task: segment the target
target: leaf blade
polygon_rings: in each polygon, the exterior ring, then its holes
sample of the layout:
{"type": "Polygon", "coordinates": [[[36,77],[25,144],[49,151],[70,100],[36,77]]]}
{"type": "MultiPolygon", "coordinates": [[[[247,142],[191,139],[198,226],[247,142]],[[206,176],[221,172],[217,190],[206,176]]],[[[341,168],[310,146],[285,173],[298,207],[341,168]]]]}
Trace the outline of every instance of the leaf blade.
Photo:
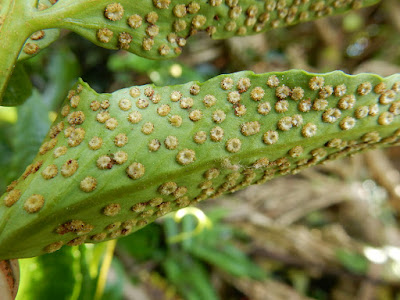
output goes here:
{"type": "Polygon", "coordinates": [[[73,4],[64,1],[56,4],[50,11],[54,16],[50,15],[52,27],[66,28],[76,32],[99,46],[110,49],[124,49],[146,58],[159,59],[171,58],[179,55],[186,43],[186,39],[200,31],[207,31],[214,39],[223,39],[235,36],[240,36],[256,34],[274,28],[283,27],[306,21],[312,20],[330,15],[341,14],[350,10],[372,5],[378,2],[377,0],[352,1],[338,1],[328,4],[322,1],[313,0],[300,2],[243,0],[238,2],[217,0],[205,2],[186,0],[175,5],[170,1],[131,1],[127,0],[111,3],[105,0],[97,1],[88,0],[73,4]]]}
{"type": "Polygon", "coordinates": [[[372,148],[397,144],[399,139],[400,75],[383,78],[369,74],[350,76],[338,71],[326,74],[315,74],[293,70],[256,75],[248,71],[219,76],[204,83],[192,82],[182,85],[167,87],[144,86],[121,90],[111,94],[97,94],[81,81],[69,95],[59,116],[46,139],[42,150],[26,173],[19,180],[15,188],[21,191],[21,198],[13,205],[6,207],[3,200],[10,194],[2,195],[0,209],[0,245],[11,245],[4,249],[0,247],[0,257],[37,255],[64,243],[97,242],[129,234],[168,212],[228,192],[233,192],[250,184],[261,183],[274,177],[297,172],[318,163],[372,148]],[[37,213],[26,213],[25,202],[33,195],[42,195],[46,202],[37,213]],[[91,139],[96,136],[102,138],[103,144],[99,149],[91,139]],[[64,146],[67,152],[61,156],[54,155],[54,150],[64,146]],[[47,171],[54,166],[58,172],[53,176],[47,171]],[[177,118],[182,118],[182,124],[177,128],[177,118]],[[204,132],[206,139],[202,141],[200,132],[204,132]]]}
{"type": "Polygon", "coordinates": [[[38,31],[33,34],[26,40],[18,57],[18,61],[22,61],[30,58],[38,54],[42,50],[50,45],[57,40],[60,36],[60,29],[46,29],[38,31]]]}

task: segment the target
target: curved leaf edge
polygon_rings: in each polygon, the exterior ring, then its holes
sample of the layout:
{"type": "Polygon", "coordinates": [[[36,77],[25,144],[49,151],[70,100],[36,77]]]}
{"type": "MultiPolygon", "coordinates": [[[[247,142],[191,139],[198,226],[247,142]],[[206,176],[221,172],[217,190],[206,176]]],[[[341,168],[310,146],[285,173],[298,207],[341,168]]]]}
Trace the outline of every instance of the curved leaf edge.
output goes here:
{"type": "Polygon", "coordinates": [[[75,244],[83,241],[94,242],[114,238],[134,231],[170,211],[228,192],[232,192],[254,183],[261,183],[274,177],[297,172],[306,167],[379,146],[397,145],[399,138],[399,95],[400,73],[385,78],[372,74],[348,75],[340,71],[323,74],[314,74],[299,70],[292,71],[257,74],[248,71],[221,75],[202,83],[194,82],[168,87],[159,87],[148,85],[120,90],[110,94],[98,94],[81,80],[72,90],[64,105],[69,111],[58,117],[43,144],[42,149],[51,148],[38,155],[19,180],[1,197],[0,214],[0,257],[25,257],[37,255],[52,249],[49,245],[75,244]],[[80,163],[77,172],[70,177],[59,174],[49,180],[41,175],[49,165],[55,165],[59,170],[72,159],[80,163]],[[99,170],[98,159],[120,149],[128,153],[129,160],[120,166],[113,162],[109,169],[99,170]],[[154,137],[165,143],[165,138],[171,134],[179,139],[179,148],[166,150],[163,144],[158,152],[149,151],[148,144],[154,137]],[[23,208],[29,196],[39,194],[45,197],[44,207],[38,212],[30,213],[23,208]],[[121,128],[114,132],[106,124],[96,121],[98,114],[108,112],[120,123],[121,128]],[[146,169],[144,178],[129,178],[127,171],[132,163],[142,163],[146,169]],[[304,124],[293,125],[290,131],[278,126],[281,119],[301,115],[304,124]],[[75,130],[82,128],[87,134],[77,145],[70,145],[71,140],[67,135],[68,128],[75,130]],[[78,187],[87,176],[96,177],[97,185],[93,191],[86,192],[78,187]],[[178,156],[184,149],[193,149],[196,159],[186,164],[180,164],[178,156]],[[340,117],[332,124],[323,121],[326,111],[341,107],[340,117]],[[102,137],[104,144],[102,149],[94,151],[88,148],[88,141],[95,135],[102,137]],[[21,190],[21,198],[8,208],[4,203],[5,198],[14,190],[21,190]],[[114,146],[117,133],[126,134],[129,139],[128,148],[114,146]],[[140,109],[133,104],[127,111],[120,109],[123,98],[140,105],[144,99],[148,106],[140,109]],[[217,127],[222,127],[226,134],[221,141],[211,141],[211,131],[217,127]],[[132,111],[140,111],[144,119],[133,125],[125,120],[132,111]],[[212,113],[218,109],[225,112],[227,120],[217,124],[211,120],[212,113]],[[372,108],[376,106],[379,110],[361,118],[355,117],[360,106],[372,108]],[[200,131],[207,131],[207,140],[203,146],[193,141],[193,134],[200,131]],[[265,132],[276,131],[280,138],[276,143],[265,144],[265,132]],[[228,151],[228,142],[237,137],[242,143],[237,153],[228,151]],[[185,126],[178,128],[170,125],[172,115],[183,116],[185,126]],[[266,116],[256,112],[260,104],[269,102],[272,108],[266,116]],[[203,98],[208,94],[215,94],[216,102],[212,108],[205,106],[203,98]],[[142,133],[146,121],[154,124],[157,131],[148,135],[142,133]],[[304,129],[310,122],[320,128],[314,136],[307,137],[308,131],[304,129]],[[61,146],[67,147],[69,155],[54,158],[54,150],[61,146]],[[312,97],[312,105],[318,107],[305,112],[299,111],[300,103],[305,104],[312,97]],[[73,114],[80,111],[86,115],[86,120],[81,124],[74,123],[73,114]],[[169,115],[160,116],[157,109],[166,103],[172,111],[169,115]],[[190,113],[197,110],[203,111],[203,119],[196,121],[190,120],[190,113]],[[237,84],[248,78],[251,86],[239,93],[237,84]],[[231,92],[242,97],[240,103],[233,104],[227,100],[231,92]],[[304,99],[293,100],[296,87],[303,87],[304,99]],[[264,91],[263,99],[254,100],[253,90],[261,87],[264,91]],[[183,95],[179,102],[170,101],[172,91],[178,91],[183,95]],[[347,85],[347,92],[339,96],[333,95],[341,84],[347,85]],[[83,226],[86,230],[71,230],[69,221],[80,220],[75,226],[83,226]],[[192,108],[181,108],[182,103],[188,98],[194,99],[192,108]],[[93,101],[108,106],[95,111],[90,108],[93,101]],[[325,105],[321,95],[330,92],[325,110],[318,109],[320,105],[325,105]],[[247,113],[240,116],[236,114],[239,104],[247,107],[247,113]],[[284,90],[288,87],[290,96],[278,98],[278,89],[284,90]],[[267,84],[271,78],[279,80],[278,86],[271,87],[267,84]],[[279,107],[288,103],[289,107],[285,112],[277,112],[279,107]],[[350,107],[343,107],[349,103],[352,94],[357,100],[350,107]],[[155,198],[161,198],[162,204],[152,205],[155,198]],[[116,215],[108,215],[115,205],[117,211],[116,215]],[[59,227],[67,232],[61,235],[56,233],[59,227]],[[171,186],[174,191],[169,194],[164,190],[171,186]],[[72,105],[75,101],[79,95],[81,103],[72,105]],[[320,86],[316,89],[311,85],[319,82],[320,86]],[[257,132],[246,132],[251,126],[257,132]],[[62,122],[63,130],[56,129],[62,122]],[[361,91],[360,87],[367,88],[368,92],[361,91]],[[132,96],[132,90],[139,93],[132,96]],[[225,85],[231,84],[228,90],[225,85]]]}

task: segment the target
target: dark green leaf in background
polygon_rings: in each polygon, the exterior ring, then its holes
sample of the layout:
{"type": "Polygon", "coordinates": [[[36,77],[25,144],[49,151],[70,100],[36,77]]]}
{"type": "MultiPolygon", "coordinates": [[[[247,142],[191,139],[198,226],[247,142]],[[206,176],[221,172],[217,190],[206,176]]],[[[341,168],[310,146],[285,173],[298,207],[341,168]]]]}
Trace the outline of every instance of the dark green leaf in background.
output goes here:
{"type": "Polygon", "coordinates": [[[203,265],[195,260],[194,260],[183,252],[173,252],[170,256],[163,264],[163,267],[166,273],[167,277],[178,290],[185,300],[201,300],[205,299],[210,300],[218,299],[209,277],[203,265]]]}
{"type": "Polygon", "coordinates": [[[110,70],[114,72],[119,72],[118,75],[122,72],[130,71],[134,71],[141,74],[147,74],[153,83],[160,86],[167,85],[173,85],[186,83],[187,81],[194,80],[203,81],[217,74],[216,73],[210,72],[201,72],[184,64],[172,60],[164,61],[158,61],[145,58],[139,56],[125,51],[120,51],[110,56],[107,65],[110,70]]]}
{"type": "Polygon", "coordinates": [[[339,262],[348,270],[356,274],[366,274],[368,270],[369,265],[368,261],[366,257],[358,253],[351,252],[345,249],[339,249],[335,252],[339,262]]]}
{"type": "Polygon", "coordinates": [[[32,95],[24,105],[18,108],[18,121],[14,129],[13,147],[14,153],[12,160],[12,166],[8,177],[13,179],[22,173],[24,169],[34,158],[49,128],[50,124],[47,107],[43,101],[40,94],[35,89],[32,95]]]}
{"type": "Polygon", "coordinates": [[[68,91],[76,81],[80,75],[80,66],[76,57],[69,47],[62,45],[56,48],[56,50],[51,53],[46,70],[46,74],[48,77],[48,82],[46,83],[46,87],[43,93],[43,100],[48,105],[50,110],[57,110],[64,99],[68,91]]]}
{"type": "Polygon", "coordinates": [[[40,299],[77,300],[82,286],[82,276],[79,258],[81,254],[77,247],[72,248],[65,248],[58,252],[33,258],[20,260],[21,274],[21,283],[16,300],[36,300],[40,299]]]}
{"type": "Polygon", "coordinates": [[[32,93],[32,85],[29,77],[24,68],[23,63],[17,63],[15,67],[12,75],[9,81],[3,97],[2,106],[15,106],[23,104],[32,93]]]}
{"type": "Polygon", "coordinates": [[[161,252],[161,246],[162,238],[160,226],[156,224],[151,224],[132,234],[122,238],[118,242],[118,246],[121,250],[125,251],[139,261],[143,261],[164,256],[161,252]]]}
{"type": "Polygon", "coordinates": [[[7,185],[9,184],[8,175],[10,169],[11,161],[12,153],[13,155],[12,148],[12,135],[11,133],[13,125],[0,119],[0,154],[1,152],[0,159],[0,191],[3,192],[5,191],[7,185]]]}
{"type": "MultiPolygon", "coordinates": [[[[107,246],[107,242],[97,245],[85,245],[73,247],[66,247],[55,253],[43,255],[38,257],[20,260],[21,276],[21,285],[16,300],[93,300],[96,292],[97,283],[99,278],[99,271],[103,262],[107,246]]],[[[101,299],[106,300],[118,300],[122,299],[122,290],[124,275],[123,269],[119,263],[114,260],[112,268],[115,280],[108,281],[101,299]]]]}

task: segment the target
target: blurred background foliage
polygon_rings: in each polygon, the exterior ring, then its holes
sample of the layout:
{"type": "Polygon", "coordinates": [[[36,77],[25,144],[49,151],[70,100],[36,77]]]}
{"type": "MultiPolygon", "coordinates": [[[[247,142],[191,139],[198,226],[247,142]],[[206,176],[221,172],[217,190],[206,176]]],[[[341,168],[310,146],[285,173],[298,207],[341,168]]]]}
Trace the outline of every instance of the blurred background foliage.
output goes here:
{"type": "MultiPolygon", "coordinates": [[[[120,240],[94,245],[89,244],[76,247],[66,247],[55,253],[20,261],[22,276],[18,300],[54,299],[85,300],[219,299],[380,299],[400,299],[400,239],[399,222],[400,200],[400,149],[394,148],[384,151],[374,151],[344,160],[315,167],[295,176],[288,176],[217,199],[207,200],[196,208],[188,208],[171,214],[120,240]]],[[[193,80],[203,81],[215,75],[247,69],[260,73],[298,68],[316,72],[323,72],[339,69],[348,73],[373,72],[386,76],[400,71],[400,3],[395,0],[385,0],[381,4],[342,16],[323,19],[250,37],[236,38],[225,41],[214,41],[202,34],[194,36],[178,60],[152,61],[122,51],[116,52],[96,47],[78,36],[63,31],[61,39],[32,59],[19,64],[14,80],[22,90],[16,97],[25,104],[17,108],[0,108],[0,188],[3,192],[7,185],[21,174],[35,154],[70,86],[81,77],[99,92],[111,92],[120,88],[153,82],[158,85],[178,84],[193,80]]],[[[16,93],[17,89],[10,88],[8,93],[16,93]]]]}

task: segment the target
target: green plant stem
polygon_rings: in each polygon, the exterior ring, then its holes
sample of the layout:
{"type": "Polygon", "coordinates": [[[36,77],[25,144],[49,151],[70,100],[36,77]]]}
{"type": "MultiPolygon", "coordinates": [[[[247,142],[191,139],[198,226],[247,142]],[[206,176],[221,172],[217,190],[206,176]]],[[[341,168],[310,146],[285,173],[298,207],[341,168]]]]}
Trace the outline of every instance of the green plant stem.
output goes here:
{"type": "Polygon", "coordinates": [[[100,272],[98,279],[96,290],[94,298],[95,300],[99,300],[102,298],[104,291],[107,279],[107,275],[111,265],[113,256],[117,241],[115,240],[107,242],[107,247],[104,259],[101,267],[100,272]]]}
{"type": "Polygon", "coordinates": [[[32,18],[29,16],[31,11],[27,7],[25,0],[12,0],[3,4],[6,6],[3,10],[4,16],[4,22],[0,27],[0,105],[2,102],[2,95],[3,95],[13,71],[19,54],[25,41],[35,30],[36,26],[31,22],[32,18]]]}

